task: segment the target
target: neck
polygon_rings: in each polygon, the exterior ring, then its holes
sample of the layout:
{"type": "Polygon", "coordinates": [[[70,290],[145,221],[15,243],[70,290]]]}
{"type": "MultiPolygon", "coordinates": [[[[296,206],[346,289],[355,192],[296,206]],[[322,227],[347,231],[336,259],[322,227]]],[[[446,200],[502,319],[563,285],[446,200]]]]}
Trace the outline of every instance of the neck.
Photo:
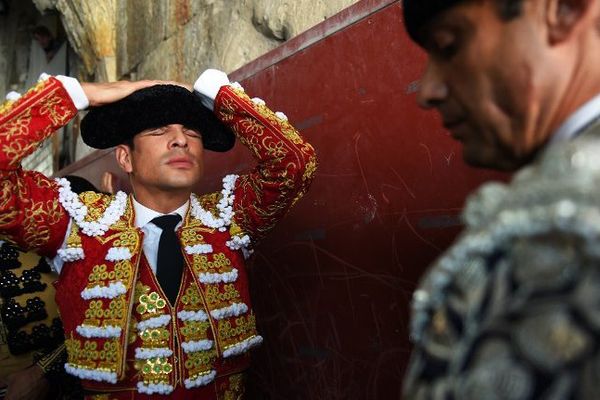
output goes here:
{"type": "Polygon", "coordinates": [[[593,46],[585,42],[576,48],[574,58],[580,60],[573,67],[570,74],[562,95],[557,96],[559,100],[556,104],[555,108],[556,112],[551,114],[553,118],[548,125],[550,133],[554,132],[576,111],[587,102],[600,93],[600,75],[597,70],[597,66],[600,61],[600,52],[589,50],[597,47],[595,40],[593,46]]]}
{"type": "Polygon", "coordinates": [[[173,191],[168,191],[138,186],[134,186],[133,191],[136,201],[148,208],[163,214],[169,213],[175,210],[181,206],[189,199],[192,191],[188,189],[173,191]]]}

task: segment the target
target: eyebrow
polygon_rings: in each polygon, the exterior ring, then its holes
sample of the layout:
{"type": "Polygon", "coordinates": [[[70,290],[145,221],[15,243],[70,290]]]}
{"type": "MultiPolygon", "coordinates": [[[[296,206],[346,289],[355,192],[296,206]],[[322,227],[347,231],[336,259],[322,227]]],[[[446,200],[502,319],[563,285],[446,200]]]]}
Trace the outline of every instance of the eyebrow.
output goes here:
{"type": "Polygon", "coordinates": [[[450,10],[435,18],[423,27],[422,32],[422,43],[425,48],[429,48],[431,44],[433,33],[440,30],[447,30],[462,34],[467,34],[474,31],[474,26],[472,22],[462,14],[456,15],[450,10]]]}

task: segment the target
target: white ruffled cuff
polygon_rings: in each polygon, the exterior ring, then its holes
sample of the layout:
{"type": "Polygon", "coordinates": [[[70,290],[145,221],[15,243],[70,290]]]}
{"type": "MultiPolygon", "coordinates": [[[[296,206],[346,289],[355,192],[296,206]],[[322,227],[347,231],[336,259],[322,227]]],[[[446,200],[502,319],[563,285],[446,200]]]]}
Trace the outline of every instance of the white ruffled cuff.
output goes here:
{"type": "Polygon", "coordinates": [[[214,102],[221,87],[230,84],[230,82],[227,76],[224,72],[214,69],[206,69],[199,77],[194,84],[194,89],[200,97],[203,104],[204,105],[211,110],[214,110],[214,102]]]}
{"type": "Polygon", "coordinates": [[[78,80],[74,78],[66,76],[61,75],[57,75],[55,78],[59,80],[71,98],[71,99],[78,110],[86,110],[89,106],[89,101],[78,80]]]}

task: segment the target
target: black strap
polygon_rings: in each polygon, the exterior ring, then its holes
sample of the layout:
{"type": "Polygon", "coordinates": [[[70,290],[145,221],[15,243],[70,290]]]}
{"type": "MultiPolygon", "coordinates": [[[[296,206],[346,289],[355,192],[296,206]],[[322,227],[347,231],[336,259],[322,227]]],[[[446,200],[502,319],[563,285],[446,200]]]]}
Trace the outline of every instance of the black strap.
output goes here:
{"type": "Polygon", "coordinates": [[[171,304],[175,304],[181,281],[184,261],[179,241],[175,233],[175,227],[181,220],[181,215],[166,215],[154,218],[151,222],[162,229],[162,231],[159,242],[157,258],[157,278],[160,285],[171,304]]]}

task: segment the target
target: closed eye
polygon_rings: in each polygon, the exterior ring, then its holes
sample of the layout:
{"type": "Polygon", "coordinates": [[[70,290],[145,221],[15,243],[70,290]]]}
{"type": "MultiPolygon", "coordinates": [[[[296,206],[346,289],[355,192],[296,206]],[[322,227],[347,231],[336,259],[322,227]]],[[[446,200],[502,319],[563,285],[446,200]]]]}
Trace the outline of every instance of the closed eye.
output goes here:
{"type": "Polygon", "coordinates": [[[159,136],[163,135],[166,131],[166,128],[164,127],[160,127],[162,128],[157,128],[146,130],[147,131],[143,132],[143,135],[150,136],[159,136]]]}
{"type": "Polygon", "coordinates": [[[187,128],[184,128],[184,133],[189,136],[201,139],[202,137],[201,133],[196,130],[187,128]]]}

